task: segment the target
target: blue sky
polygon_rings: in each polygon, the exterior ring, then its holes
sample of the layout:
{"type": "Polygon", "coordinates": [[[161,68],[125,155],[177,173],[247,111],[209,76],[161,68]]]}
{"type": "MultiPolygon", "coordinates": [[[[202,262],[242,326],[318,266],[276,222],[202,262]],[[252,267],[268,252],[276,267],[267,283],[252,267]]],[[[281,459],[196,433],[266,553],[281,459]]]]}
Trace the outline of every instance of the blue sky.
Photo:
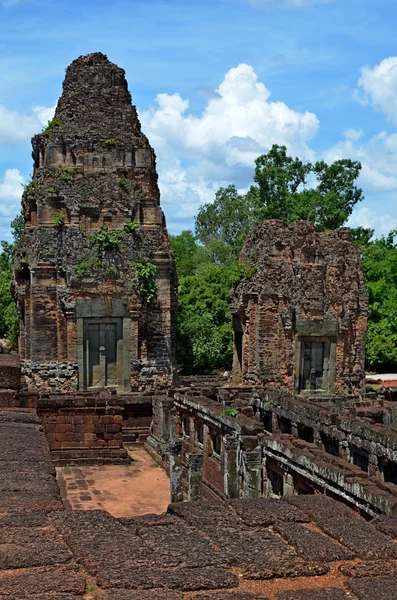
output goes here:
{"type": "Polygon", "coordinates": [[[390,0],[189,0],[125,0],[109,2],[102,0],[0,0],[0,240],[9,237],[9,222],[19,210],[22,184],[31,174],[30,138],[48,119],[59,96],[65,68],[77,56],[99,50],[125,69],[130,88],[144,128],[157,154],[163,207],[171,234],[191,227],[199,205],[212,199],[218,186],[234,183],[243,190],[251,184],[255,157],[267,151],[272,143],[286,143],[291,153],[304,158],[334,160],[345,156],[362,161],[363,169],[360,179],[366,198],[354,212],[351,225],[373,226],[379,236],[397,226],[397,45],[395,38],[397,3],[390,0]]]}

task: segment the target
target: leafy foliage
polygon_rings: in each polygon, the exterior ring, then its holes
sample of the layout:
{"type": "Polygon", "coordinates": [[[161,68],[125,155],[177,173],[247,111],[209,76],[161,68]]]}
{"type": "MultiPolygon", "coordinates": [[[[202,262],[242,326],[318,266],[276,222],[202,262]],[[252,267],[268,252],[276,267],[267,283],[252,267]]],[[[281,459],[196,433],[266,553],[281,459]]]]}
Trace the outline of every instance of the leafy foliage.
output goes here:
{"type": "Polygon", "coordinates": [[[134,270],[136,274],[140,293],[143,300],[147,303],[149,303],[155,298],[158,288],[157,284],[155,280],[155,276],[158,270],[157,266],[150,262],[143,263],[135,262],[134,265],[134,270]]]}
{"type": "Polygon", "coordinates": [[[117,180],[117,184],[122,188],[123,188],[127,185],[128,181],[127,177],[124,175],[123,175],[117,180]]]}
{"type": "Polygon", "coordinates": [[[59,166],[58,169],[58,173],[59,177],[61,180],[69,185],[72,183],[73,179],[73,168],[69,167],[59,166]]]}
{"type": "Polygon", "coordinates": [[[175,252],[179,278],[179,305],[176,318],[176,359],[179,367],[183,373],[211,372],[215,369],[231,368],[233,350],[232,345],[232,330],[230,308],[230,291],[233,283],[244,275],[243,270],[235,260],[222,265],[213,262],[207,248],[198,244],[190,232],[184,232],[178,236],[172,236],[171,245],[175,252]],[[188,251],[184,257],[183,250],[187,248],[188,251]]]}
{"type": "Polygon", "coordinates": [[[24,228],[24,221],[22,211],[11,223],[11,227],[14,243],[2,241],[1,246],[2,250],[0,254],[0,337],[7,339],[13,349],[17,349],[18,339],[18,317],[16,305],[11,294],[12,268],[12,256],[15,243],[19,240],[24,228]]]}
{"type": "Polygon", "coordinates": [[[115,147],[117,144],[117,140],[113,138],[109,139],[108,139],[103,142],[106,147],[115,147]]]}
{"type": "Polygon", "coordinates": [[[118,249],[123,240],[125,236],[125,232],[122,230],[111,230],[106,226],[102,226],[99,231],[91,236],[92,241],[93,240],[99,251],[102,251],[118,249]]]}
{"type": "Polygon", "coordinates": [[[225,416],[230,416],[234,418],[238,416],[239,412],[238,410],[234,409],[224,409],[221,414],[225,416]]]}
{"type": "Polygon", "coordinates": [[[387,236],[372,240],[373,230],[360,228],[353,231],[353,236],[361,247],[363,266],[366,277],[369,300],[369,312],[366,357],[368,367],[381,371],[395,370],[397,363],[397,246],[396,242],[397,230],[391,231],[387,236]]]}
{"type": "Polygon", "coordinates": [[[203,205],[198,212],[195,224],[196,236],[209,252],[213,251],[213,261],[223,265],[226,257],[237,257],[241,249],[243,241],[253,223],[258,220],[271,219],[281,219],[287,224],[299,219],[308,220],[314,223],[318,230],[334,229],[343,225],[351,213],[356,203],[362,200],[362,190],[356,187],[355,182],[361,170],[360,163],[349,160],[340,160],[328,165],[324,161],[313,164],[288,156],[286,147],[274,145],[271,150],[257,159],[254,179],[255,183],[246,194],[240,194],[233,185],[219,189],[216,193],[214,202],[203,205]],[[309,188],[309,183],[315,185],[309,188]]]}
{"type": "Polygon", "coordinates": [[[252,194],[242,195],[237,192],[236,187],[232,185],[225,188],[221,188],[216,192],[215,199],[213,203],[206,204],[200,207],[195,222],[195,230],[198,238],[211,252],[211,243],[215,259],[218,249],[218,256],[222,251],[223,245],[223,256],[228,253],[237,256],[241,249],[243,241],[255,219],[256,209],[255,199],[252,194]]]}
{"type": "Polygon", "coordinates": [[[53,218],[53,223],[59,227],[63,226],[65,223],[65,219],[66,217],[64,213],[57,213],[53,218]]]}
{"type": "Polygon", "coordinates": [[[59,117],[55,117],[51,120],[49,120],[47,126],[43,129],[41,133],[45,136],[48,137],[50,133],[53,129],[58,127],[62,125],[62,121],[59,117]]]}
{"type": "Polygon", "coordinates": [[[139,229],[140,225],[139,221],[135,220],[131,221],[127,221],[124,226],[124,230],[125,234],[131,234],[135,232],[139,229]]]}
{"type": "Polygon", "coordinates": [[[28,194],[34,194],[40,191],[42,187],[42,185],[35,179],[31,178],[28,182],[27,184],[22,184],[24,191],[28,194]]]}
{"type": "Polygon", "coordinates": [[[261,219],[281,219],[286,223],[301,219],[313,222],[318,230],[334,229],[343,225],[351,214],[354,206],[363,198],[362,190],[354,184],[360,173],[361,163],[347,159],[339,160],[329,165],[322,161],[314,164],[304,162],[297,158],[293,158],[287,155],[286,147],[273,145],[272,149],[266,154],[257,158],[254,180],[257,185],[252,186],[248,194],[252,203],[256,205],[257,217],[261,219]],[[314,187],[307,187],[308,181],[316,183],[314,187]]]}

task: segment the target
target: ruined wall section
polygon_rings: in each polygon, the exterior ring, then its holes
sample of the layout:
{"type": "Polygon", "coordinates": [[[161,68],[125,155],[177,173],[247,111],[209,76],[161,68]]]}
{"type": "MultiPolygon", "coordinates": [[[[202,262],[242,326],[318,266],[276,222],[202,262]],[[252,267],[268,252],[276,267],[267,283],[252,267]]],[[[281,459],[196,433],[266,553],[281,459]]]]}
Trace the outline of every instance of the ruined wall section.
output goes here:
{"type": "Polygon", "coordinates": [[[28,385],[41,390],[66,391],[75,389],[78,384],[78,352],[79,336],[76,307],[79,300],[116,299],[129,301],[126,310],[130,322],[129,345],[132,389],[144,389],[150,378],[156,388],[168,383],[172,374],[174,314],[176,306],[176,272],[160,203],[154,152],[142,131],[126,82],[124,70],[113,64],[102,54],[96,53],[78,58],[67,69],[61,97],[50,125],[32,140],[34,167],[33,178],[26,188],[22,201],[25,220],[25,231],[16,249],[14,291],[20,314],[20,352],[28,385]],[[156,280],[158,291],[153,301],[145,302],[139,287],[136,264],[149,262],[157,266],[156,280]],[[108,236],[116,232],[113,242],[99,241],[105,227],[108,236]]]}
{"type": "Polygon", "coordinates": [[[334,382],[326,392],[341,394],[361,392],[364,381],[365,340],[367,326],[367,296],[358,247],[349,242],[349,230],[341,229],[322,233],[316,232],[312,223],[297,221],[286,228],[281,221],[266,221],[253,227],[245,242],[240,259],[252,272],[250,276],[235,285],[232,296],[232,313],[235,327],[241,331],[242,345],[240,362],[235,351],[234,376],[247,384],[264,385],[281,387],[293,392],[297,391],[299,362],[297,355],[299,339],[331,339],[331,353],[328,367],[334,382]],[[332,354],[332,340],[336,345],[332,354]]]}

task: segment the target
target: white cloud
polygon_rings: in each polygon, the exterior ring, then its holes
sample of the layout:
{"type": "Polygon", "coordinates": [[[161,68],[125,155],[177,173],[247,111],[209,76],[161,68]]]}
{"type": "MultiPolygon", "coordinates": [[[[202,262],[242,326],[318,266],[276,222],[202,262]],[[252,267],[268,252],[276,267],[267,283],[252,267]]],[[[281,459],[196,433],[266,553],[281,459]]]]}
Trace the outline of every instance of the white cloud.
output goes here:
{"type": "Polygon", "coordinates": [[[21,198],[23,190],[22,184],[24,183],[24,180],[18,169],[8,169],[5,173],[3,179],[0,183],[0,239],[10,239],[10,222],[18,213],[21,207],[21,198]]]}
{"type": "Polygon", "coordinates": [[[157,105],[140,115],[143,129],[157,152],[162,202],[174,206],[176,211],[174,218],[189,218],[195,214],[200,203],[210,201],[214,196],[214,190],[221,185],[227,185],[232,182],[241,187],[251,184],[255,158],[268,151],[273,143],[286,145],[291,153],[312,160],[314,156],[307,143],[317,135],[319,123],[315,114],[295,111],[282,102],[269,101],[270,91],[261,83],[250,65],[242,64],[228,71],[214,94],[208,100],[203,113],[199,116],[189,115],[189,101],[178,94],[159,94],[156,99],[157,105]]]}
{"type": "Polygon", "coordinates": [[[393,125],[397,125],[397,57],[389,57],[373,67],[365,66],[361,68],[361,75],[358,81],[358,87],[355,91],[354,97],[361,105],[370,104],[377,110],[383,113],[393,125]]]}
{"type": "Polygon", "coordinates": [[[0,3],[1,6],[8,7],[18,4],[21,1],[19,0],[1,0],[0,3]]]}
{"type": "Polygon", "coordinates": [[[8,109],[4,106],[0,104],[0,143],[15,142],[28,139],[41,130],[53,116],[56,107],[45,107],[37,105],[32,107],[32,115],[24,115],[8,109]]]}
{"type": "Polygon", "coordinates": [[[351,128],[346,130],[343,133],[344,138],[352,141],[357,140],[363,137],[364,136],[364,132],[360,129],[355,129],[351,128]]]}
{"type": "Polygon", "coordinates": [[[352,227],[356,227],[361,226],[367,228],[375,229],[375,236],[383,235],[387,235],[393,229],[397,228],[397,219],[389,214],[379,214],[370,208],[361,206],[355,209],[348,221],[347,226],[352,227]]]}
{"type": "Polygon", "coordinates": [[[390,134],[385,131],[383,131],[366,141],[359,141],[360,138],[343,140],[324,153],[324,157],[327,162],[331,162],[338,159],[347,158],[360,161],[362,165],[362,169],[359,180],[359,184],[363,187],[365,193],[393,192],[397,190],[397,134],[390,134]]]}

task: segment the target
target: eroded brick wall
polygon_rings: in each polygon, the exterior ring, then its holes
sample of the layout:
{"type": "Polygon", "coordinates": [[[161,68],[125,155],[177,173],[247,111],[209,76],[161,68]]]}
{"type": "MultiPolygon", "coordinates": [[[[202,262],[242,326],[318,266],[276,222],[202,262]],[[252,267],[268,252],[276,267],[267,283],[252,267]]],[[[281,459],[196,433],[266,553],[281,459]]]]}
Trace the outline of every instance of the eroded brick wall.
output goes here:
{"type": "Polygon", "coordinates": [[[117,464],[129,460],[123,445],[123,436],[122,432],[124,407],[102,398],[78,398],[59,395],[47,398],[41,398],[38,403],[38,410],[49,445],[53,460],[59,465],[77,462],[81,463],[94,464],[108,463],[117,464]]]}
{"type": "Polygon", "coordinates": [[[234,287],[231,306],[236,334],[235,344],[234,373],[236,383],[273,386],[287,389],[291,392],[299,391],[301,372],[301,359],[304,341],[326,343],[327,353],[323,381],[327,378],[327,392],[341,394],[362,393],[364,381],[365,341],[367,326],[367,295],[358,246],[350,243],[348,229],[317,233],[311,223],[298,221],[285,228],[281,221],[265,221],[254,226],[245,241],[240,259],[252,272],[234,287]],[[240,342],[241,357],[236,351],[240,342]]]}

